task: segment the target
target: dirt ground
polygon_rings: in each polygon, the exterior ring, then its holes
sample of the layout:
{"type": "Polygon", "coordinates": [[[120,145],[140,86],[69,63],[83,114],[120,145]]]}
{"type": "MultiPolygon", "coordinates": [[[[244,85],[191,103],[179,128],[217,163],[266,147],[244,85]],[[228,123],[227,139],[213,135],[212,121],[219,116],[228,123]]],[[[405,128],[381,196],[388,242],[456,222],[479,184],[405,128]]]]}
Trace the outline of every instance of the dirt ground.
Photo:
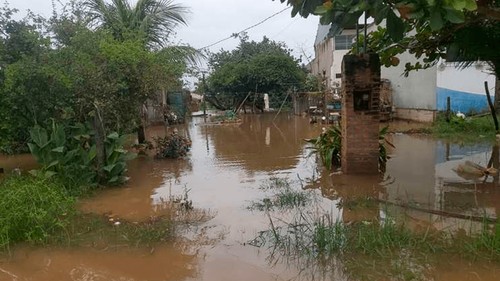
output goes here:
{"type": "Polygon", "coordinates": [[[389,126],[389,132],[392,133],[429,133],[430,128],[432,127],[432,123],[424,122],[420,122],[404,120],[392,120],[394,121],[385,122],[381,122],[380,125],[381,128],[388,126],[389,126]]]}

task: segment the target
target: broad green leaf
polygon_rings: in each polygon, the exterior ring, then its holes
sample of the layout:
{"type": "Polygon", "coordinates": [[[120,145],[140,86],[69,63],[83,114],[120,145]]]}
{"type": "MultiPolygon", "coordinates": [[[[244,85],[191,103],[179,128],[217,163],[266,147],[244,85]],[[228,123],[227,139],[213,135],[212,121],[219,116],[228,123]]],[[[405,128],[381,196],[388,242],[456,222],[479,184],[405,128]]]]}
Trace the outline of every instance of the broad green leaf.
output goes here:
{"type": "Polygon", "coordinates": [[[461,11],[454,10],[450,9],[446,9],[446,11],[445,18],[449,21],[453,23],[463,23],[465,19],[465,16],[463,12],[461,11]]]}
{"type": "Polygon", "coordinates": [[[475,0],[465,0],[465,9],[469,11],[473,11],[477,10],[477,4],[475,0]]]}
{"type": "Polygon", "coordinates": [[[57,147],[51,150],[51,151],[61,153],[65,152],[64,151],[64,146],[61,146],[57,147]]]}
{"type": "Polygon", "coordinates": [[[34,125],[36,126],[29,130],[30,136],[34,143],[38,145],[41,148],[45,147],[49,142],[47,132],[45,129],[38,125],[34,125]]]}
{"type": "Polygon", "coordinates": [[[466,0],[452,0],[451,3],[452,7],[458,11],[459,11],[463,10],[466,6],[466,0]]]}
{"type": "Polygon", "coordinates": [[[322,15],[328,12],[328,10],[322,5],[318,6],[317,6],[314,11],[314,14],[318,15],[322,15]]]}
{"type": "Polygon", "coordinates": [[[64,145],[66,141],[66,136],[63,128],[61,127],[63,126],[54,125],[54,129],[51,134],[51,140],[57,148],[58,147],[64,146],[64,145]]]}
{"type": "Polygon", "coordinates": [[[32,154],[36,157],[38,156],[36,155],[38,151],[37,147],[36,145],[32,143],[29,143],[27,144],[29,149],[31,153],[32,154]]]}
{"type": "Polygon", "coordinates": [[[432,30],[434,31],[438,30],[442,28],[444,24],[443,19],[441,15],[441,13],[439,9],[436,8],[431,11],[431,12],[429,24],[432,30]]]}
{"type": "Polygon", "coordinates": [[[380,5],[374,12],[373,14],[375,21],[376,24],[380,24],[382,21],[388,17],[388,11],[390,10],[388,6],[384,6],[380,5]]]}
{"type": "Polygon", "coordinates": [[[116,165],[117,164],[109,164],[111,165],[104,166],[103,169],[104,170],[108,172],[108,173],[111,172],[116,165]]]}
{"type": "Polygon", "coordinates": [[[59,164],[59,162],[60,161],[56,160],[52,162],[46,167],[44,168],[47,169],[48,169],[59,164]]]}
{"type": "Polygon", "coordinates": [[[117,176],[115,176],[111,178],[108,182],[109,183],[116,183],[119,179],[119,177],[117,176]]]}
{"type": "Polygon", "coordinates": [[[369,5],[367,1],[362,1],[358,3],[358,4],[351,8],[351,12],[355,12],[362,11],[362,12],[368,9],[369,5]]]}
{"type": "Polygon", "coordinates": [[[96,156],[97,154],[97,150],[95,145],[93,145],[90,149],[88,155],[88,161],[92,161],[96,156]]]}
{"type": "Polygon", "coordinates": [[[403,39],[404,35],[405,27],[405,25],[401,18],[400,18],[391,10],[388,11],[387,20],[387,31],[389,35],[394,42],[398,42],[403,39]]]}
{"type": "Polygon", "coordinates": [[[117,132],[113,132],[107,136],[107,138],[112,139],[117,139],[119,138],[119,134],[117,132]]]}
{"type": "Polygon", "coordinates": [[[50,178],[57,174],[56,172],[52,171],[46,171],[45,170],[44,175],[46,178],[50,178]]]}

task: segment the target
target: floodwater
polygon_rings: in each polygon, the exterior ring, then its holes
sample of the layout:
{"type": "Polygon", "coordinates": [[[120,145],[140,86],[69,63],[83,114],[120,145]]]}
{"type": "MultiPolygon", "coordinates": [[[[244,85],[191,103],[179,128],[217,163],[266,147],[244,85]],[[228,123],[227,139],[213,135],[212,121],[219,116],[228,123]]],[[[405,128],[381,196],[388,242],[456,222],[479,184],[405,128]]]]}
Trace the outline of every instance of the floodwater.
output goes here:
{"type": "MultiPolygon", "coordinates": [[[[240,124],[206,125],[202,118],[193,118],[188,124],[175,127],[179,133],[192,138],[192,148],[188,158],[177,160],[157,160],[150,157],[139,157],[129,164],[130,181],[123,187],[104,190],[94,197],[82,201],[79,206],[82,211],[109,215],[131,221],[143,221],[162,212],[162,203],[172,197],[187,194],[196,209],[203,210],[210,214],[211,220],[188,224],[178,230],[178,238],[154,249],[116,248],[106,250],[89,248],[33,248],[21,246],[13,250],[9,257],[0,258],[0,280],[202,280],[206,281],[243,280],[350,280],[342,271],[342,262],[337,260],[337,269],[327,274],[315,271],[315,267],[274,255],[267,246],[251,243],[261,232],[269,229],[270,216],[285,222],[291,215],[285,210],[268,213],[251,208],[254,202],[264,199],[268,194],[263,187],[272,178],[287,178],[298,189],[308,190],[318,197],[310,208],[327,211],[344,221],[379,220],[388,211],[380,207],[353,210],[339,207],[353,199],[368,196],[392,203],[394,211],[403,216],[415,227],[432,227],[436,229],[464,229],[468,231],[481,227],[480,223],[463,219],[463,216],[488,216],[496,218],[500,211],[500,188],[498,178],[472,178],[457,174],[454,169],[467,159],[486,167],[498,148],[482,143],[471,145],[450,144],[419,135],[392,134],[387,137],[396,147],[390,151],[386,174],[374,176],[349,176],[323,171],[303,140],[314,137],[321,133],[322,125],[309,123],[307,118],[297,116],[264,114],[260,115],[244,115],[240,124]],[[416,206],[419,208],[401,208],[401,206],[416,206]],[[421,210],[437,211],[430,213],[421,210]]],[[[440,265],[423,265],[426,276],[415,280],[498,280],[500,267],[494,264],[473,263],[448,256],[440,265]]],[[[6,172],[18,167],[26,170],[35,166],[28,156],[5,157],[0,156],[0,167],[7,167],[6,172]]],[[[164,135],[173,129],[159,126],[148,129],[148,138],[164,135]]]]}

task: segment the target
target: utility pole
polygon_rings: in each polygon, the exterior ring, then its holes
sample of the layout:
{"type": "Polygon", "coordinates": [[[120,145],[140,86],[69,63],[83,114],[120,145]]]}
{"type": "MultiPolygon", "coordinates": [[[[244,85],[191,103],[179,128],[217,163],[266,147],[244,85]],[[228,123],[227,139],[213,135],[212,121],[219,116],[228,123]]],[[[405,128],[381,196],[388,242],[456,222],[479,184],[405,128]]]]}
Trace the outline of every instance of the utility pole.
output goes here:
{"type": "Polygon", "coordinates": [[[203,99],[203,105],[202,103],[203,109],[204,122],[205,124],[207,120],[206,119],[206,87],[205,77],[205,73],[203,71],[202,75],[203,91],[202,97],[203,99]]]}

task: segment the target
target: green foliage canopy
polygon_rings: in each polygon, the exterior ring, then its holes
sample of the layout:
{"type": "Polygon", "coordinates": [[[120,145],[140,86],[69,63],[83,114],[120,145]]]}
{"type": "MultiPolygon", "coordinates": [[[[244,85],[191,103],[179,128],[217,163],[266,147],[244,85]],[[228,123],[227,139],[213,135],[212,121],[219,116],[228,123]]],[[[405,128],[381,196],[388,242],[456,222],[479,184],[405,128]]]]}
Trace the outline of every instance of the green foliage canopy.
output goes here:
{"type": "Polygon", "coordinates": [[[26,151],[26,144],[29,138],[28,130],[36,124],[46,127],[50,126],[51,120],[66,124],[77,122],[85,123],[93,116],[96,109],[100,110],[107,133],[114,131],[128,133],[134,130],[140,122],[140,109],[146,100],[156,94],[158,90],[177,90],[182,88],[182,76],[187,70],[189,59],[193,59],[193,50],[188,46],[178,46],[148,49],[144,38],[139,35],[116,39],[109,28],[90,29],[89,22],[92,18],[81,1],[72,1],[70,6],[65,8],[61,14],[55,14],[48,20],[32,15],[21,20],[15,20],[11,17],[18,11],[5,5],[0,12],[0,151],[7,152],[26,151]]]}
{"type": "MultiPolygon", "coordinates": [[[[208,101],[218,108],[224,110],[237,107],[250,92],[255,93],[270,93],[271,106],[277,107],[288,91],[293,89],[300,90],[305,82],[306,73],[301,67],[298,60],[294,58],[284,44],[275,42],[265,37],[261,42],[249,41],[246,37],[242,37],[239,46],[231,52],[222,50],[217,53],[211,54],[209,58],[209,65],[211,73],[207,80],[208,92],[206,97],[208,101]]],[[[255,95],[252,95],[248,101],[252,101],[255,95]]]]}

